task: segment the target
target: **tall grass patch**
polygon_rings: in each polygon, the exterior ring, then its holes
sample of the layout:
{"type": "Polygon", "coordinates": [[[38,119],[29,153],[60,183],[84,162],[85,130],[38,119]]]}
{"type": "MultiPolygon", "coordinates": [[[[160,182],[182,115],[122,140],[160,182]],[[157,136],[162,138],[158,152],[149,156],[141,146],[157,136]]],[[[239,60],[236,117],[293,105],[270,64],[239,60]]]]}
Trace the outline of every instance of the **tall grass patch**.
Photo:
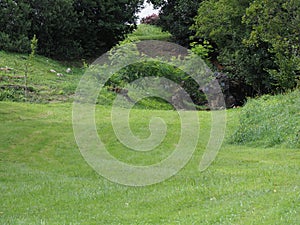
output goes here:
{"type": "Polygon", "coordinates": [[[240,116],[240,123],[236,131],[231,138],[231,142],[237,144],[247,144],[257,146],[271,147],[276,146],[282,146],[290,148],[300,148],[299,140],[300,132],[300,89],[284,94],[273,96],[267,95],[257,99],[250,99],[243,109],[240,116]]]}

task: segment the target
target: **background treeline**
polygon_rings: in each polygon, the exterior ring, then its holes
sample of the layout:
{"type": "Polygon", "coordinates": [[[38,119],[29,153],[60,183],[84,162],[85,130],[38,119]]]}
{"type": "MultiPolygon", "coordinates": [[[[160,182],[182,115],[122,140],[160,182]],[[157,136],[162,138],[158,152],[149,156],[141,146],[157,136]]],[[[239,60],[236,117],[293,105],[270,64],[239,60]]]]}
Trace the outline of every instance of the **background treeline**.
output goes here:
{"type": "Polygon", "coordinates": [[[72,59],[82,57],[88,57],[98,55],[108,50],[117,43],[124,38],[125,34],[133,30],[134,26],[128,24],[133,24],[136,19],[135,14],[140,8],[143,1],[139,0],[112,0],[108,1],[104,0],[55,0],[51,1],[47,0],[2,0],[0,4],[0,49],[10,51],[25,53],[30,52],[30,41],[35,33],[38,40],[38,53],[44,55],[60,59],[72,59]]]}
{"type": "Polygon", "coordinates": [[[207,0],[203,1],[199,0],[149,0],[157,7],[161,7],[160,16],[158,23],[163,29],[168,31],[174,36],[174,41],[187,47],[193,42],[201,44],[209,42],[212,49],[209,49],[209,59],[216,68],[228,73],[233,78],[249,85],[254,89],[255,94],[276,93],[294,88],[297,84],[297,78],[299,81],[300,69],[300,0],[294,0],[207,0]]]}

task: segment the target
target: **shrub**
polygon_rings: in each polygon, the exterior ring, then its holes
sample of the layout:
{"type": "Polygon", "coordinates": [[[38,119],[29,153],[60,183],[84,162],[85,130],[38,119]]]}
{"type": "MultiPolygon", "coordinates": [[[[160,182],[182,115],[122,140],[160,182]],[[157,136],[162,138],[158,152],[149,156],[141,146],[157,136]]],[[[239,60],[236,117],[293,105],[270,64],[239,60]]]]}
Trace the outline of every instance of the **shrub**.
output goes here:
{"type": "Polygon", "coordinates": [[[0,89],[0,101],[6,101],[21,102],[25,101],[24,92],[23,90],[6,89],[0,89]]]}

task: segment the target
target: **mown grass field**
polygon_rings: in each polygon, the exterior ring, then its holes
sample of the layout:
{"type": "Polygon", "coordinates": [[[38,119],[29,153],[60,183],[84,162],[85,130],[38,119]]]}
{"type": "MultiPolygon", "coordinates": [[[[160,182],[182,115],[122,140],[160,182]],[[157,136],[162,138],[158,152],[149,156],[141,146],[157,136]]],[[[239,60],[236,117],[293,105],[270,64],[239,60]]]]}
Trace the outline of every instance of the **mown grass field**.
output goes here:
{"type": "MultiPolygon", "coordinates": [[[[113,183],[100,176],[89,166],[81,155],[74,138],[72,127],[72,105],[68,103],[52,104],[36,104],[0,102],[0,224],[299,224],[300,196],[299,175],[300,155],[298,149],[249,147],[232,145],[224,143],[216,159],[206,171],[198,172],[198,166],[210,131],[210,112],[199,112],[201,127],[197,149],[187,166],[173,177],[161,183],[145,187],[128,187],[113,183]]],[[[110,111],[108,107],[97,106],[96,123],[110,152],[121,160],[137,163],[151,162],[161,159],[173,144],[178,134],[179,120],[176,111],[143,110],[137,109],[132,111],[131,125],[136,135],[147,136],[149,117],[153,115],[164,117],[169,127],[167,136],[158,152],[146,157],[140,157],[126,154],[114,136],[109,117],[110,111]]],[[[239,109],[227,111],[227,138],[232,134],[238,124],[239,109]]]]}

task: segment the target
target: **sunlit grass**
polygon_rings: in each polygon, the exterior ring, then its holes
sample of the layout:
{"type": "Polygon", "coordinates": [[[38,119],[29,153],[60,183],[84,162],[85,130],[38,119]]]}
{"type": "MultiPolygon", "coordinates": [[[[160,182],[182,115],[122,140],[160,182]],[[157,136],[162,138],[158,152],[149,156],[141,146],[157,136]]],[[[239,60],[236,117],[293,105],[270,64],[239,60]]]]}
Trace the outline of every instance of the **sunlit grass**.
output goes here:
{"type": "Polygon", "coordinates": [[[132,39],[136,40],[135,39],[143,41],[144,40],[157,40],[166,41],[170,40],[171,36],[171,34],[167,32],[163,32],[162,29],[162,28],[152,25],[142,24],[140,24],[136,30],[131,34],[128,35],[129,38],[132,39]]]}
{"type": "MultiPolygon", "coordinates": [[[[50,104],[46,105],[0,102],[0,224],[295,224],[299,223],[300,198],[299,175],[300,154],[297,149],[273,148],[252,148],[243,146],[223,145],[215,161],[205,172],[199,172],[198,167],[209,135],[210,125],[210,112],[199,112],[201,128],[197,150],[186,167],[173,177],[162,183],[145,187],[128,187],[113,183],[98,175],[84,160],[76,144],[71,124],[72,108],[71,104],[50,104]]],[[[130,156],[123,152],[127,150],[116,143],[114,134],[111,128],[109,107],[97,106],[97,127],[103,129],[99,134],[104,140],[112,154],[121,159],[135,163],[150,163],[161,158],[164,154],[151,154],[149,160],[130,156]]],[[[177,138],[180,122],[175,111],[144,110],[134,109],[132,113],[131,125],[134,132],[142,137],[148,136],[148,120],[151,115],[162,116],[170,126],[170,136],[166,138],[165,147],[173,144],[172,135],[177,138]]],[[[237,125],[236,121],[240,110],[229,110],[228,114],[227,138],[233,132],[237,125]]],[[[159,153],[165,149],[158,149],[159,153]]]]}

